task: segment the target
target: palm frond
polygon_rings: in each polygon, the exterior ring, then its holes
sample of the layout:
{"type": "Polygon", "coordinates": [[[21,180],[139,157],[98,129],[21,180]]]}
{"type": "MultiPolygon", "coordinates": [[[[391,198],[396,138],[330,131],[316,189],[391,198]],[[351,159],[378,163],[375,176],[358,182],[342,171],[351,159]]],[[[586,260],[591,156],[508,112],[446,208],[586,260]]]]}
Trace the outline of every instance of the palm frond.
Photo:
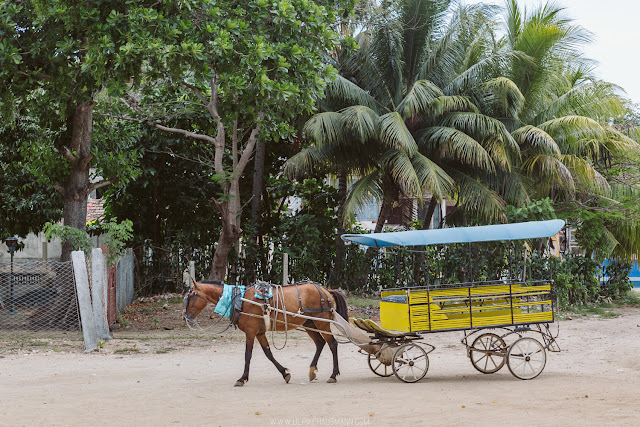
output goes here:
{"type": "Polygon", "coordinates": [[[303,127],[303,135],[308,139],[317,145],[338,143],[344,136],[344,132],[342,126],[342,116],[340,113],[332,112],[325,112],[323,113],[319,113],[313,116],[307,121],[303,127]]]}
{"type": "Polygon", "coordinates": [[[375,170],[356,181],[349,190],[343,207],[345,219],[353,219],[353,218],[357,212],[369,203],[373,203],[382,200],[383,196],[381,176],[379,170],[375,170]]]}
{"type": "Polygon", "coordinates": [[[341,122],[347,132],[358,141],[363,143],[370,140],[377,138],[380,132],[380,119],[377,113],[373,110],[365,106],[359,105],[357,106],[348,107],[340,111],[341,117],[341,122]]]}
{"type": "Polygon", "coordinates": [[[417,152],[411,159],[412,164],[417,176],[419,182],[422,189],[421,194],[424,194],[425,191],[436,197],[436,200],[440,201],[446,197],[453,196],[455,189],[455,184],[453,180],[442,168],[425,156],[417,152]]]}
{"type": "Polygon", "coordinates": [[[402,116],[404,118],[420,114],[426,111],[429,107],[437,98],[443,95],[442,91],[437,86],[431,82],[426,80],[420,80],[415,82],[407,94],[398,105],[396,109],[402,116]]]}
{"type": "Polygon", "coordinates": [[[454,170],[450,174],[458,186],[456,197],[457,205],[465,211],[487,222],[506,222],[506,217],[503,211],[505,203],[498,193],[488,188],[485,184],[474,178],[458,170],[454,170]]]}
{"type": "Polygon", "coordinates": [[[325,92],[326,98],[322,101],[329,107],[331,111],[337,111],[349,106],[358,105],[363,105],[379,113],[381,107],[375,98],[366,91],[354,83],[339,75],[337,75],[334,81],[327,85],[325,92]]]}
{"type": "Polygon", "coordinates": [[[403,151],[395,149],[389,149],[383,156],[381,160],[382,170],[389,174],[393,178],[393,182],[400,188],[405,195],[416,198],[420,200],[423,198],[423,194],[418,177],[409,156],[403,151]]]}
{"type": "Polygon", "coordinates": [[[557,156],[561,154],[560,150],[556,143],[550,135],[541,129],[530,125],[526,125],[512,132],[512,135],[519,145],[522,147],[530,148],[533,153],[540,154],[546,154],[554,156],[557,156]]]}
{"type": "Polygon", "coordinates": [[[607,193],[611,190],[608,182],[586,159],[576,156],[567,154],[559,156],[559,159],[571,172],[574,179],[582,188],[598,193],[607,193]]]}
{"type": "Polygon", "coordinates": [[[536,184],[535,193],[540,197],[547,197],[554,191],[560,193],[564,197],[571,197],[575,192],[575,182],[572,174],[568,167],[558,157],[545,154],[537,154],[527,158],[523,163],[521,167],[524,174],[532,179],[536,184]]]}
{"type": "Polygon", "coordinates": [[[412,156],[417,150],[417,145],[411,133],[407,128],[403,119],[398,112],[391,112],[380,117],[380,139],[384,146],[391,147],[401,150],[409,156],[412,156]]]}
{"type": "Polygon", "coordinates": [[[461,162],[463,164],[469,165],[490,170],[494,170],[494,165],[490,155],[480,143],[465,133],[456,129],[449,127],[431,127],[426,130],[419,140],[421,146],[425,151],[430,152],[435,151],[444,159],[449,159],[461,162]]]}

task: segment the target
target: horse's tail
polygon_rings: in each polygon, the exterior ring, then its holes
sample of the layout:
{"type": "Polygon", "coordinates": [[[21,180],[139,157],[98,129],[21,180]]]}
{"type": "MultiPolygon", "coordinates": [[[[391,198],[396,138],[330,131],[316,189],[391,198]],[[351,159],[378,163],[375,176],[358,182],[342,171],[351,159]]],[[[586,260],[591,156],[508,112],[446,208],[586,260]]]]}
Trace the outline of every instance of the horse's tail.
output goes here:
{"type": "Polygon", "coordinates": [[[337,313],[345,319],[348,320],[349,315],[348,314],[348,308],[345,296],[341,292],[337,290],[333,290],[329,289],[329,291],[334,298],[336,305],[336,309],[337,313]]]}

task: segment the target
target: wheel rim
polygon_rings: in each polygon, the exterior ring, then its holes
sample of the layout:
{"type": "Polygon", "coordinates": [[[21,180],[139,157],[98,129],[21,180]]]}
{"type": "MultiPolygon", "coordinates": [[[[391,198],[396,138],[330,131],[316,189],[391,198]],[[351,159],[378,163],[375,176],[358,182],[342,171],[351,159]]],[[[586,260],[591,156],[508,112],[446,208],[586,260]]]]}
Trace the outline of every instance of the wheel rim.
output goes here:
{"type": "Polygon", "coordinates": [[[506,345],[503,339],[494,333],[487,333],[481,335],[475,339],[471,347],[469,357],[472,364],[477,371],[487,374],[495,373],[501,369],[505,363],[505,354],[506,345]],[[497,351],[503,354],[488,353],[488,351],[497,351]]]}
{"type": "Polygon", "coordinates": [[[376,358],[376,356],[372,354],[368,354],[368,364],[372,372],[377,375],[383,377],[388,377],[393,375],[393,369],[391,365],[386,365],[382,362],[376,358]]]}
{"type": "Polygon", "coordinates": [[[518,378],[525,380],[535,378],[541,373],[545,366],[546,362],[546,351],[540,342],[532,338],[526,337],[518,340],[509,348],[507,362],[510,372],[518,378]]]}
{"type": "Polygon", "coordinates": [[[426,374],[429,366],[428,356],[425,350],[417,344],[407,344],[398,348],[394,354],[393,361],[393,372],[398,379],[409,383],[416,382],[423,378],[426,374]]]}

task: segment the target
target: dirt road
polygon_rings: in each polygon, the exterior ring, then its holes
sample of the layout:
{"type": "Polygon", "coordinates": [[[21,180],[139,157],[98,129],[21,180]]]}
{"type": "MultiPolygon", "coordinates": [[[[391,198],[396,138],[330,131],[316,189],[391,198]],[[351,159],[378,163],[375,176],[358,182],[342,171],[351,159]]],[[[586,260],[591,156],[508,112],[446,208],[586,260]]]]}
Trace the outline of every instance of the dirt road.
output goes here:
{"type": "MultiPolygon", "coordinates": [[[[287,385],[256,345],[249,382],[241,389],[232,386],[242,372],[244,344],[237,332],[215,341],[208,334],[176,337],[177,331],[159,331],[136,340],[123,330],[98,353],[58,352],[47,350],[5,352],[0,359],[0,425],[102,426],[215,425],[461,425],[640,425],[640,309],[628,309],[623,316],[611,319],[588,318],[562,321],[559,341],[563,349],[562,353],[549,353],[545,370],[538,378],[528,381],[515,380],[506,367],[494,375],[479,374],[470,364],[460,343],[461,333],[453,332],[427,336],[429,342],[437,347],[430,357],[430,369],[426,378],[415,385],[402,383],[393,377],[380,379],[370,372],[365,359],[353,345],[339,345],[341,374],[336,385],[324,383],[332,369],[328,348],[319,363],[319,380],[309,384],[307,374],[314,347],[309,339],[298,333],[290,335],[286,350],[275,352],[276,358],[292,372],[291,382],[287,385]]],[[[283,336],[277,336],[276,344],[282,343],[283,336]]]]}

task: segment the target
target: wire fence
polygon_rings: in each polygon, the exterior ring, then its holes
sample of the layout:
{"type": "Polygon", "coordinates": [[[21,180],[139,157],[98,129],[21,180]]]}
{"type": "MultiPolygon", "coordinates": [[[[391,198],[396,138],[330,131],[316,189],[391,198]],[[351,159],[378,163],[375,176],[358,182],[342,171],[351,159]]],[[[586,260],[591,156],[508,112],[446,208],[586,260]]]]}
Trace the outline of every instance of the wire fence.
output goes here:
{"type": "Polygon", "coordinates": [[[0,333],[4,335],[22,331],[56,330],[80,330],[80,322],[72,262],[38,261],[21,261],[12,263],[0,262],[0,333]]]}

